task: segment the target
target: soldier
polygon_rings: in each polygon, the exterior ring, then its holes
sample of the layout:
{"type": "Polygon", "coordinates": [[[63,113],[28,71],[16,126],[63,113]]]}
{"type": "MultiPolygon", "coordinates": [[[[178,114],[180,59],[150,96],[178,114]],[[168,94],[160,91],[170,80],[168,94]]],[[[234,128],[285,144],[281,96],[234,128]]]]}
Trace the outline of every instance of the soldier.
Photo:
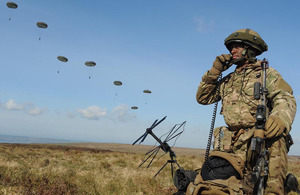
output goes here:
{"type": "MultiPolygon", "coordinates": [[[[256,31],[248,29],[241,29],[228,36],[225,40],[225,45],[231,54],[224,54],[217,56],[211,69],[205,73],[198,88],[196,98],[198,103],[205,105],[213,103],[222,100],[221,114],[223,115],[227,127],[218,128],[219,130],[214,132],[215,140],[218,136],[224,140],[218,150],[236,154],[243,160],[245,166],[244,171],[244,179],[249,181],[249,176],[253,166],[249,161],[249,156],[251,155],[250,144],[251,139],[254,133],[256,120],[255,116],[259,102],[254,99],[254,83],[261,80],[261,62],[255,57],[268,50],[268,46],[256,31]],[[233,64],[236,64],[236,69],[218,82],[219,75],[233,64]]],[[[267,70],[266,88],[268,89],[267,100],[268,117],[265,124],[265,128],[266,146],[269,151],[269,174],[265,190],[266,194],[284,194],[284,185],[287,173],[287,156],[288,148],[286,147],[287,137],[289,135],[296,111],[296,104],[292,89],[290,86],[274,68],[270,67],[267,70]]],[[[217,150],[216,145],[213,150],[217,150]]]]}

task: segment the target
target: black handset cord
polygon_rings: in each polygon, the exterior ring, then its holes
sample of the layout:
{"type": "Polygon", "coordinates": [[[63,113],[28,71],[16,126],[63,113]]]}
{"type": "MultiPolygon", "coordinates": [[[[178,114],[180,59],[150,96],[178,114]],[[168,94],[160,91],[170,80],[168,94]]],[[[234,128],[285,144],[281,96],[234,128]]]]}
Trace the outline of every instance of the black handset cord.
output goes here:
{"type": "MultiPolygon", "coordinates": [[[[211,169],[209,165],[208,160],[209,155],[211,146],[213,132],[215,124],[216,114],[218,105],[218,101],[216,101],[214,105],[214,108],[212,118],[210,129],[208,141],[205,155],[205,165],[208,171],[211,171],[211,169]]],[[[217,91],[216,97],[218,97],[220,93],[220,82],[222,78],[222,73],[221,73],[218,78],[217,84],[218,82],[217,91]]],[[[221,140],[219,140],[219,145],[220,144],[220,141],[221,140]]],[[[220,134],[219,137],[219,139],[221,139],[220,138],[220,134]]],[[[212,173],[214,174],[213,171],[212,173]]],[[[221,147],[219,146],[221,145],[218,146],[221,147]]]]}

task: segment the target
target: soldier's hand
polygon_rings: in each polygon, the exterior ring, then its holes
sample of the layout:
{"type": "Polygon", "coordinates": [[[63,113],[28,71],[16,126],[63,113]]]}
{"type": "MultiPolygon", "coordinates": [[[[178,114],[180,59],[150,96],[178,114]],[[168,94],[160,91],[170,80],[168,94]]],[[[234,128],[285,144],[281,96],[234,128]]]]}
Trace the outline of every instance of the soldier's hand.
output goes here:
{"type": "Polygon", "coordinates": [[[285,125],[283,121],[279,117],[275,115],[270,115],[265,124],[265,130],[266,128],[265,134],[266,138],[272,138],[276,137],[280,135],[284,132],[285,128],[285,125]]]}
{"type": "Polygon", "coordinates": [[[228,54],[223,54],[221,55],[216,57],[215,61],[213,63],[213,67],[211,69],[212,73],[217,74],[219,74],[224,71],[228,69],[233,63],[232,64],[231,59],[232,55],[228,54]]]}

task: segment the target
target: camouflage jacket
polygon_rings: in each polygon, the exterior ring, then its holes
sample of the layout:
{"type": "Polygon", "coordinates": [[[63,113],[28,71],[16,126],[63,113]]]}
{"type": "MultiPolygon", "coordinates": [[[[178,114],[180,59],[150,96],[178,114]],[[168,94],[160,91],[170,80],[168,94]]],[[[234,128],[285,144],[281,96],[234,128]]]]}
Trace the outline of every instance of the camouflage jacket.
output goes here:
{"type": "MultiPolygon", "coordinates": [[[[207,104],[211,104],[222,99],[222,104],[221,113],[224,117],[225,122],[231,130],[237,130],[243,128],[250,128],[254,126],[256,121],[255,116],[258,103],[259,105],[259,100],[254,100],[254,83],[261,80],[261,61],[258,61],[252,64],[248,64],[245,68],[237,67],[234,72],[230,73],[219,82],[217,82],[218,76],[213,74],[208,71],[203,76],[197,91],[196,98],[198,103],[206,105],[207,104]],[[217,94],[217,87],[220,82],[220,92],[217,94]]],[[[296,113],[296,102],[291,88],[289,85],[275,69],[269,67],[267,70],[267,75],[266,86],[268,90],[267,101],[267,106],[269,110],[269,115],[278,115],[285,123],[286,129],[285,133],[289,133],[296,113]]]]}

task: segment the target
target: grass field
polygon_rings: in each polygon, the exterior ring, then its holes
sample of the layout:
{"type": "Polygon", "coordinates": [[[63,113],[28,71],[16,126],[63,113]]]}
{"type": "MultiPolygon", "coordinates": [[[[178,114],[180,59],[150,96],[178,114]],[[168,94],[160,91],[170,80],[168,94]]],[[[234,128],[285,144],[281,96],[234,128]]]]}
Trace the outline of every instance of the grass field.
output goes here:
{"type": "MultiPolygon", "coordinates": [[[[43,195],[78,194],[144,194],[171,194],[176,192],[171,176],[171,172],[170,165],[167,165],[155,179],[154,176],[157,172],[165,163],[169,159],[169,155],[164,155],[155,162],[148,168],[143,167],[139,168],[139,164],[142,162],[145,153],[149,150],[150,146],[135,146],[124,144],[77,143],[79,144],[62,144],[58,145],[50,144],[0,144],[0,194],[39,194],[43,195]]],[[[195,169],[200,168],[204,158],[204,150],[181,148],[173,148],[177,156],[177,160],[180,166],[186,169],[195,169]]],[[[300,157],[294,156],[289,156],[289,170],[300,179],[300,157]]]]}

